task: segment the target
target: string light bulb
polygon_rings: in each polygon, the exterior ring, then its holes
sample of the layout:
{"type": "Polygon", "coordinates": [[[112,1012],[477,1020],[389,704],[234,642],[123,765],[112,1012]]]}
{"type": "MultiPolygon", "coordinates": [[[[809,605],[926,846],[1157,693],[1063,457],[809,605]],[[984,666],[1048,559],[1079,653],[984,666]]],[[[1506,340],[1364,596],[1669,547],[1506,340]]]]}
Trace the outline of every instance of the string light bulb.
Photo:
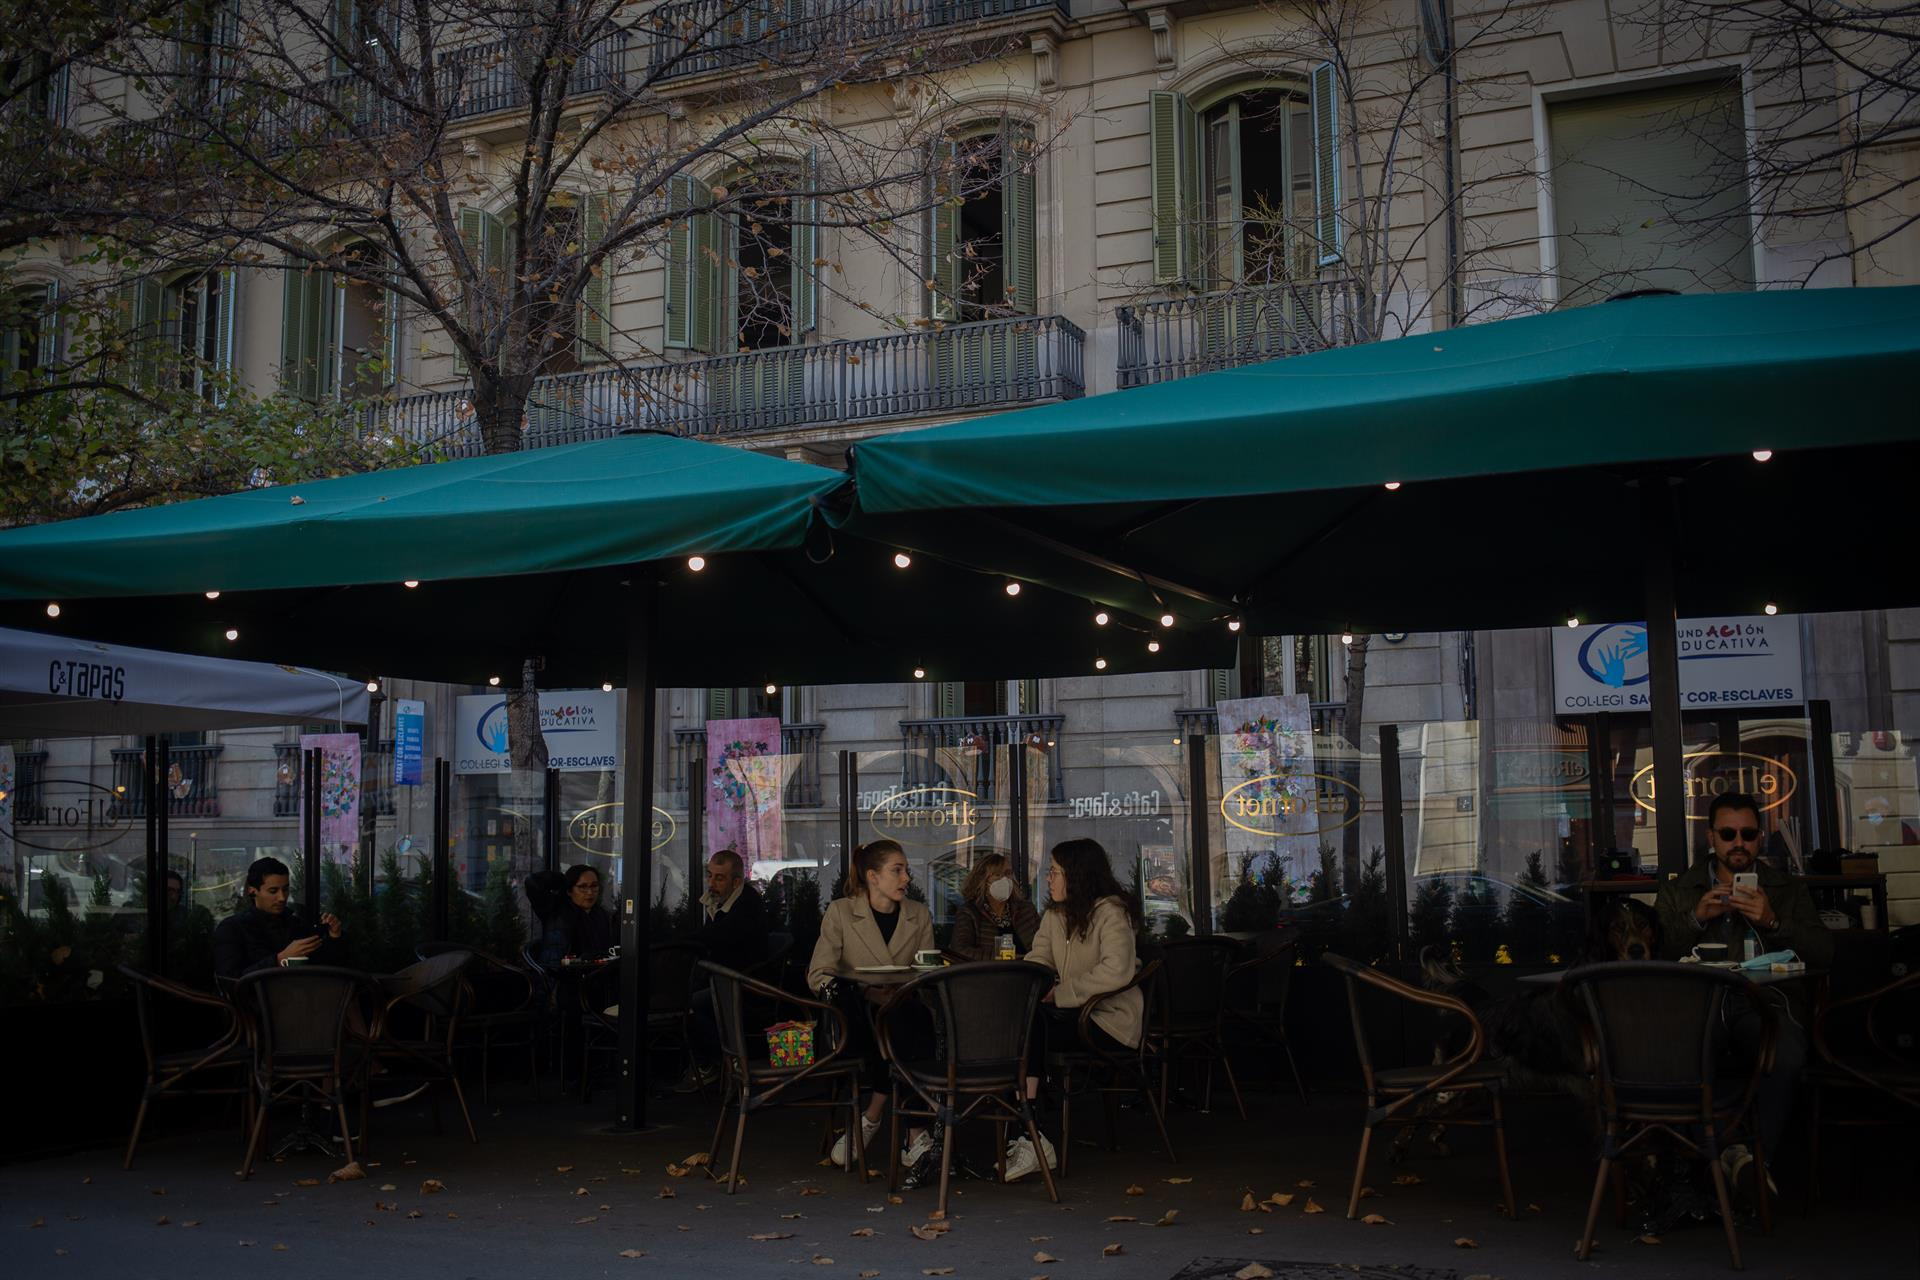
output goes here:
{"type": "Polygon", "coordinates": [[[414,579],[410,579],[403,582],[403,586],[408,589],[414,589],[418,588],[420,584],[420,580],[414,579]]]}
{"type": "Polygon", "coordinates": [[[489,677],[487,682],[490,687],[498,687],[501,682],[501,678],[497,675],[489,677]]]}
{"type": "Polygon", "coordinates": [[[49,603],[46,607],[46,613],[49,618],[58,618],[61,613],[61,606],[57,603],[49,603]]]}
{"type": "Polygon", "coordinates": [[[1354,642],[1354,635],[1349,631],[1343,631],[1340,637],[1341,643],[1345,646],[1351,646],[1354,642]]]}
{"type": "Polygon", "coordinates": [[[1175,622],[1174,616],[1170,613],[1163,613],[1159,619],[1159,624],[1164,628],[1171,628],[1175,622]]]}
{"type": "Polygon", "coordinates": [[[236,641],[239,637],[239,631],[233,628],[229,628],[224,633],[225,637],[229,642],[236,641]]]}
{"type": "Polygon", "coordinates": [[[1107,660],[1103,657],[1097,657],[1094,664],[1095,669],[1099,671],[1104,671],[1108,665],[1107,660]]]}
{"type": "Polygon", "coordinates": [[[1767,602],[1764,606],[1764,613],[1769,617],[1778,615],[1778,605],[1773,602],[1767,602]]]}
{"type": "Polygon", "coordinates": [[[604,692],[612,692],[614,687],[611,681],[603,681],[600,689],[604,692]]]}
{"type": "Polygon", "coordinates": [[[1159,653],[1161,646],[1157,640],[1150,640],[1147,645],[1148,652],[1153,653],[1159,653]]]}
{"type": "Polygon", "coordinates": [[[1095,623],[1099,626],[1106,626],[1110,621],[1110,616],[1105,610],[1096,612],[1094,616],[1095,623]]]}
{"type": "Polygon", "coordinates": [[[1238,633],[1242,628],[1242,621],[1237,618],[1230,618],[1227,622],[1227,629],[1233,633],[1238,633]]]}
{"type": "Polygon", "coordinates": [[[688,557],[687,566],[690,571],[697,573],[702,571],[706,568],[707,564],[705,557],[698,555],[688,557]]]}
{"type": "Polygon", "coordinates": [[[778,685],[769,682],[764,688],[764,692],[770,697],[778,693],[778,685]]]}
{"type": "Polygon", "coordinates": [[[926,678],[926,671],[924,667],[916,666],[913,670],[913,675],[916,680],[926,678]]]}
{"type": "Polygon", "coordinates": [[[1576,615],[1570,614],[1566,620],[1567,627],[1571,629],[1577,628],[1580,624],[1580,618],[1576,615]]]}
{"type": "Polygon", "coordinates": [[[1757,462],[1764,463],[1770,460],[1774,455],[1771,449],[1762,448],[1751,451],[1752,458],[1757,462]]]}
{"type": "Polygon", "coordinates": [[[1016,581],[1008,581],[1005,585],[1005,591],[1008,596],[1014,597],[1019,595],[1022,588],[1020,583],[1016,581]]]}
{"type": "Polygon", "coordinates": [[[1384,487],[1388,492],[1398,491],[1402,486],[1402,482],[1395,480],[1384,482],[1384,487]]]}
{"type": "Polygon", "coordinates": [[[366,688],[369,693],[379,693],[379,684],[377,679],[371,679],[366,682],[366,688]]]}
{"type": "Polygon", "coordinates": [[[209,600],[215,600],[219,598],[222,593],[218,590],[209,590],[204,593],[205,598],[209,600]]]}
{"type": "Polygon", "coordinates": [[[903,551],[895,553],[892,559],[895,567],[902,570],[909,568],[912,562],[912,557],[903,551]]]}

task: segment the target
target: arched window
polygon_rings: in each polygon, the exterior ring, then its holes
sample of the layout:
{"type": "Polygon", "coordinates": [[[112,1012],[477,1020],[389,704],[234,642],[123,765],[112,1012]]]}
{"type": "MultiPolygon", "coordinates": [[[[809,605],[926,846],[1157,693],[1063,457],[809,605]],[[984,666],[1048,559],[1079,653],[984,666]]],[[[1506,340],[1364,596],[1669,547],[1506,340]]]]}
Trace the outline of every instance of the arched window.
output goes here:
{"type": "Polygon", "coordinates": [[[1033,314],[1037,308],[1035,208],[1035,142],[1032,127],[1009,119],[984,128],[962,132],[933,142],[928,159],[927,278],[935,283],[927,295],[928,314],[933,319],[965,321],[1015,314],[1033,314]]]}
{"type": "Polygon", "coordinates": [[[30,374],[57,365],[63,357],[59,310],[60,296],[57,281],[9,290],[0,305],[0,377],[18,373],[30,374]]]}
{"type": "Polygon", "coordinates": [[[1264,84],[1194,103],[1182,94],[1164,90],[1150,94],[1155,282],[1184,283],[1202,292],[1307,281],[1340,255],[1338,113],[1332,64],[1322,64],[1300,88],[1264,84]]]}
{"type": "Polygon", "coordinates": [[[286,267],[283,286],[282,385],[303,399],[355,398],[377,394],[395,381],[397,356],[397,300],[383,282],[384,270],[373,246],[361,243],[343,250],[344,265],[340,271],[309,270],[292,261],[286,267]]]}
{"type": "Polygon", "coordinates": [[[726,195],[716,200],[716,187],[691,176],[679,176],[670,182],[670,208],[689,214],[675,220],[669,232],[666,296],[666,340],[669,347],[718,355],[795,346],[817,325],[818,287],[814,266],[818,243],[818,217],[812,156],[801,165],[746,175],[722,187],[726,195]]]}

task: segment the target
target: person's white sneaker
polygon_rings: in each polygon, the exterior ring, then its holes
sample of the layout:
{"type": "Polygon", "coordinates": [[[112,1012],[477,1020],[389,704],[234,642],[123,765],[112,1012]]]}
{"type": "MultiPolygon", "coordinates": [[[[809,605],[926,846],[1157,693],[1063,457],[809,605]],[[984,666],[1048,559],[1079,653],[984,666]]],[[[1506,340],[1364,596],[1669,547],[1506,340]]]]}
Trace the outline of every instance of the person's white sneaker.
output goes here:
{"type": "Polygon", "coordinates": [[[909,1169],[915,1166],[933,1150],[934,1142],[931,1130],[924,1130],[902,1152],[902,1166],[909,1169]]]}
{"type": "MultiPolygon", "coordinates": [[[[849,1149],[848,1134],[844,1132],[835,1140],[830,1152],[830,1157],[835,1166],[846,1167],[849,1157],[849,1149]]],[[[873,1136],[877,1133],[882,1124],[878,1119],[870,1120],[863,1116],[860,1119],[863,1150],[870,1149],[873,1136]]]]}
{"type": "MultiPolygon", "coordinates": [[[[1743,1144],[1733,1144],[1722,1150],[1720,1157],[1730,1191],[1738,1193],[1741,1178],[1753,1161],[1749,1148],[1743,1144]]],[[[1769,1195],[1779,1194],[1770,1170],[1767,1176],[1769,1195]]]]}
{"type": "Polygon", "coordinates": [[[1040,1154],[1036,1154],[1033,1143],[1024,1135],[1009,1143],[1006,1154],[1006,1166],[1005,1181],[1010,1182],[1019,1180],[1037,1171],[1040,1167],[1040,1160],[1043,1154],[1047,1168],[1052,1169],[1057,1167],[1056,1151],[1050,1141],[1042,1134],[1040,1141],[1040,1154]]]}

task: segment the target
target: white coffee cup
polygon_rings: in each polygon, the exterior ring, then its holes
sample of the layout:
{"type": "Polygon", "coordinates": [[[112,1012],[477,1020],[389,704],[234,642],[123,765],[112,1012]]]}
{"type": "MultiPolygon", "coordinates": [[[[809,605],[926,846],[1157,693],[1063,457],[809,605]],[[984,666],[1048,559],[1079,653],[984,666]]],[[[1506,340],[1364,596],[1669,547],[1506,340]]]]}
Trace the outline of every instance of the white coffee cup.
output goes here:
{"type": "Polygon", "coordinates": [[[1724,963],[1729,959],[1727,943],[1705,942],[1695,945],[1692,949],[1692,954],[1695,959],[1703,963],[1724,963]]]}
{"type": "Polygon", "coordinates": [[[1865,930],[1873,930],[1878,928],[1878,918],[1877,907],[1871,901],[1861,904],[1859,917],[1861,928],[1865,930]]]}

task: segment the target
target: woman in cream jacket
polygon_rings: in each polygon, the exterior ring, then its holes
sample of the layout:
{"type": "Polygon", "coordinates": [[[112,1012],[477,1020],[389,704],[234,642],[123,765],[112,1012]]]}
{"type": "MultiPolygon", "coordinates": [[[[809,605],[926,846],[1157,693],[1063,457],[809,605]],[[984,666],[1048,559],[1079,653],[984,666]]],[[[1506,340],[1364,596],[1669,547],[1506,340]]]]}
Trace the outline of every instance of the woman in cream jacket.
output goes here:
{"type": "MultiPolygon", "coordinates": [[[[1087,1002],[1130,985],[1137,970],[1135,941],[1138,907],[1114,878],[1105,849],[1090,838],[1062,842],[1052,850],[1047,884],[1049,904],[1026,960],[1054,969],[1058,982],[1043,998],[1028,1061],[1044,1061],[1047,1045],[1077,1044],[1079,1011],[1087,1002]]],[[[1100,1003],[1093,1011],[1090,1032],[1109,1053],[1137,1049],[1143,1030],[1144,997],[1137,988],[1100,1003]]],[[[1055,1149],[1043,1134],[1038,1154],[1027,1137],[1016,1138],[1007,1151],[1007,1179],[1037,1171],[1042,1154],[1050,1168],[1055,1164],[1055,1149]]],[[[1029,1095],[1037,1091],[1037,1079],[1029,1078],[1029,1095]]]]}
{"type": "MultiPolygon", "coordinates": [[[[902,847],[884,838],[859,847],[851,859],[845,895],[831,903],[822,919],[820,935],[809,964],[808,985],[819,993],[832,990],[848,1020],[850,1049],[864,1060],[863,1082],[871,1092],[861,1123],[863,1149],[878,1130],[887,1095],[887,1072],[873,1037],[869,1014],[859,998],[862,991],[880,1003],[892,992],[882,988],[861,988],[847,981],[834,982],[839,974],[860,968],[911,963],[917,951],[935,949],[929,908],[907,897],[911,876],[902,847]]],[[[892,1014],[890,1025],[895,1050],[911,1059],[931,1053],[931,1018],[917,1005],[892,1014]]],[[[931,1135],[923,1128],[911,1130],[903,1162],[909,1169],[932,1150],[931,1135]]],[[[845,1165],[850,1154],[845,1133],[834,1143],[831,1154],[834,1163],[845,1165]]]]}

